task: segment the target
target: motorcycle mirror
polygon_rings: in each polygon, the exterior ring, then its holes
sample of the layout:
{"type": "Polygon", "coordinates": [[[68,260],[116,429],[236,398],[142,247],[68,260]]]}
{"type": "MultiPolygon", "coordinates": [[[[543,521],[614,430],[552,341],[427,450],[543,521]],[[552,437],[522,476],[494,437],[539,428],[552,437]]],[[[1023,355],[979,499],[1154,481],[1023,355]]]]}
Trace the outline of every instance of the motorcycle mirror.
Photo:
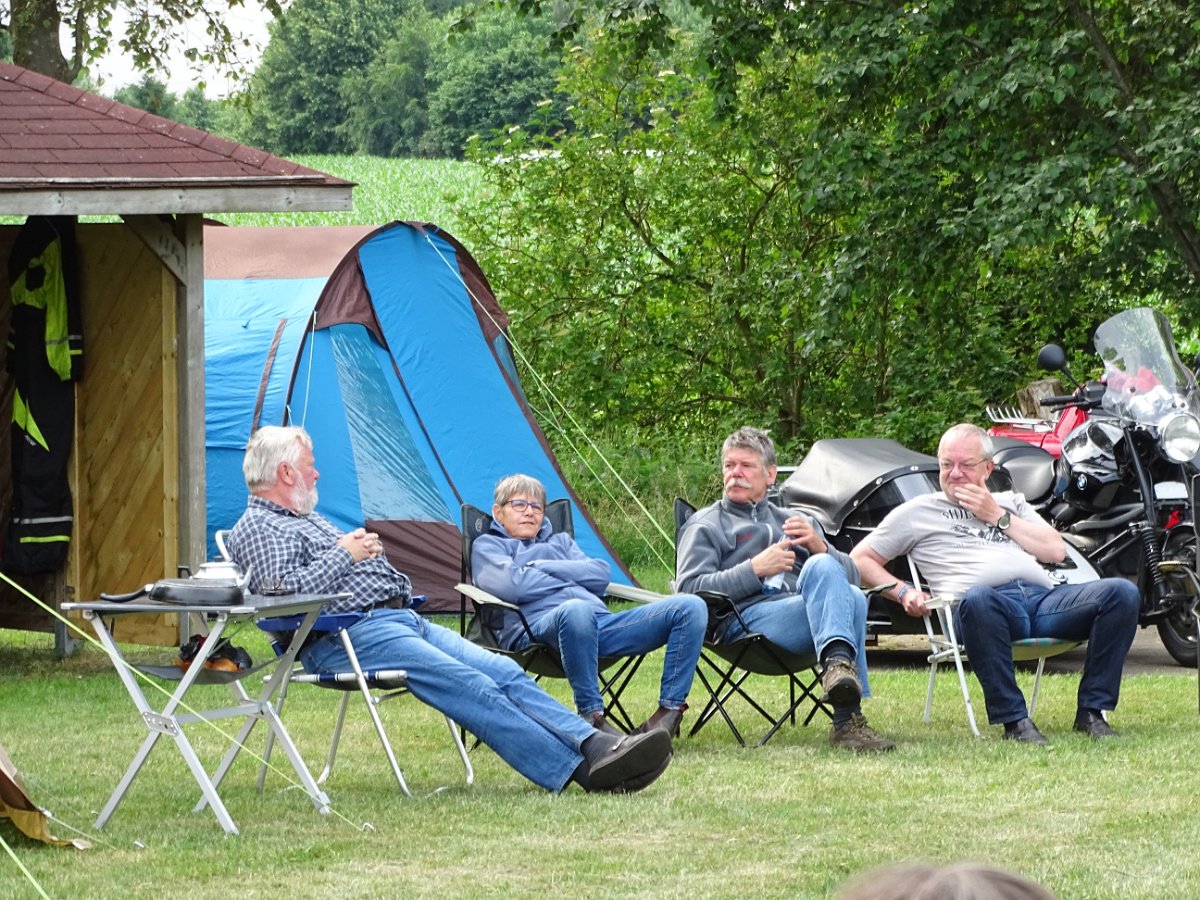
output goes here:
{"type": "Polygon", "coordinates": [[[1069,371],[1066,364],[1065,352],[1059,344],[1047,344],[1039,352],[1037,359],[1039,365],[1043,370],[1061,372],[1076,388],[1081,387],[1079,383],[1069,371]]]}
{"type": "Polygon", "coordinates": [[[1039,352],[1037,359],[1038,364],[1042,369],[1050,371],[1063,371],[1066,367],[1066,361],[1065,354],[1061,346],[1056,344],[1046,344],[1039,352]]]}

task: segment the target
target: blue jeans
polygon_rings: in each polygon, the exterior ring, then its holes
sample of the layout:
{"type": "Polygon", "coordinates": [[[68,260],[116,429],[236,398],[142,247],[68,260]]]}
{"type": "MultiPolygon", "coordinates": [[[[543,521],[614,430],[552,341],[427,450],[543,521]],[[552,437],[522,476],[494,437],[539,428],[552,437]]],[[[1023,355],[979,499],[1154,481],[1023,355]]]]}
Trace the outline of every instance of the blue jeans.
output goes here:
{"type": "MultiPolygon", "coordinates": [[[[689,693],[702,647],[707,621],[707,605],[696,595],[680,594],[615,613],[597,608],[593,601],[567,600],[529,625],[535,640],[557,648],[580,714],[587,716],[604,709],[598,686],[598,658],[640,655],[665,645],[666,650],[661,681],[659,706],[673,709],[682,708],[689,693]]],[[[522,633],[515,643],[515,649],[521,649],[530,643],[529,637],[522,633]]]]}
{"type": "MultiPolygon", "coordinates": [[[[548,790],[562,790],[583,758],[580,749],[582,742],[596,733],[591,726],[548,695],[512,660],[478,647],[450,630],[429,622],[410,610],[375,609],[348,630],[361,666],[365,669],[406,669],[409,689],[418,698],[477,736],[522,775],[548,790]]],[[[352,670],[339,636],[329,635],[311,644],[299,653],[306,670],[313,672],[346,672],[352,670]]]]}
{"type": "MultiPolygon", "coordinates": [[[[867,601],[865,594],[847,581],[845,570],[839,562],[827,554],[817,554],[809,558],[802,567],[797,585],[798,593],[763,600],[741,610],[742,617],[751,631],[759,632],[773,643],[798,656],[810,658],[815,665],[824,649],[833,640],[843,640],[855,649],[856,663],[864,697],[870,696],[865,643],[866,631],[867,601]]],[[[744,636],[745,632],[734,616],[729,618],[719,638],[723,641],[732,641],[744,636]]]]}
{"type": "Polygon", "coordinates": [[[985,696],[988,719],[991,724],[1008,724],[1028,716],[1026,702],[1016,683],[1011,645],[1014,640],[1043,637],[1088,641],[1084,669],[1078,692],[1078,707],[1109,711],[1117,706],[1122,668],[1136,632],[1141,597],[1135,585],[1123,579],[1107,578],[1080,584],[1066,584],[1048,588],[1014,580],[994,587],[977,586],[963,593],[956,617],[960,637],[985,696]]]}

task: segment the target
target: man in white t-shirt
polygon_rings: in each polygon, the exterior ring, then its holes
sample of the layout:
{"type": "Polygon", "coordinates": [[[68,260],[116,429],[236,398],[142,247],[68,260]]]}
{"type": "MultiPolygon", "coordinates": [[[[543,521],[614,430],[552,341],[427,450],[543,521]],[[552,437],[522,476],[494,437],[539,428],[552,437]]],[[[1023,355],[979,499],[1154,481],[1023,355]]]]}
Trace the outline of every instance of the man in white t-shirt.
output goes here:
{"type": "Polygon", "coordinates": [[[916,497],[893,510],[850,554],[867,585],[895,582],[884,566],[892,559],[908,554],[929,583],[930,594],[904,582],[888,592],[911,615],[928,615],[925,601],[933,594],[955,594],[961,599],[956,613],[960,635],[985,696],[989,723],[1004,725],[1004,737],[1026,743],[1048,743],[1031,719],[1015,678],[1011,642],[1038,636],[1088,641],[1074,729],[1097,739],[1116,735],[1102,714],[1117,707],[1122,667],[1136,631],[1141,597],[1135,585],[1123,579],[1107,578],[1081,584],[1056,584],[1042,565],[1058,563],[1066,556],[1062,536],[1032,510],[1018,492],[990,492],[985,484],[994,467],[992,441],[985,431],[972,424],[959,424],[945,432],[938,447],[941,492],[916,497]]]}

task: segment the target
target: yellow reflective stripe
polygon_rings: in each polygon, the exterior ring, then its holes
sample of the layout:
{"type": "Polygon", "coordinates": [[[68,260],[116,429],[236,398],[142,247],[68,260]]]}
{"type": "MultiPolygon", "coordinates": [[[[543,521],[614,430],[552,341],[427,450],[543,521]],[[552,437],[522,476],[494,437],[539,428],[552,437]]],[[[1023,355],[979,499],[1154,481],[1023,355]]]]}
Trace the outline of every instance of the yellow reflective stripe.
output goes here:
{"type": "Polygon", "coordinates": [[[55,536],[35,537],[23,537],[19,539],[19,543],[40,543],[63,542],[69,542],[70,535],[53,535],[55,536]]]}
{"type": "Polygon", "coordinates": [[[13,422],[24,431],[37,443],[49,453],[48,444],[29,411],[19,391],[14,391],[13,412],[13,422]]]}

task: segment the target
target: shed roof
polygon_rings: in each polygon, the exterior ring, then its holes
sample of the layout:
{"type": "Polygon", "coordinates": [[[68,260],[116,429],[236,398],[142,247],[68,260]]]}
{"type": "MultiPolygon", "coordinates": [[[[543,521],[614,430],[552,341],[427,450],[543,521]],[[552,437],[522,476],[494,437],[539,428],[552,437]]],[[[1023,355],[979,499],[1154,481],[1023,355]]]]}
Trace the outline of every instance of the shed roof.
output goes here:
{"type": "Polygon", "coordinates": [[[96,95],[10,63],[0,62],[0,214],[158,214],[351,209],[352,183],[258,150],[96,95]]]}

